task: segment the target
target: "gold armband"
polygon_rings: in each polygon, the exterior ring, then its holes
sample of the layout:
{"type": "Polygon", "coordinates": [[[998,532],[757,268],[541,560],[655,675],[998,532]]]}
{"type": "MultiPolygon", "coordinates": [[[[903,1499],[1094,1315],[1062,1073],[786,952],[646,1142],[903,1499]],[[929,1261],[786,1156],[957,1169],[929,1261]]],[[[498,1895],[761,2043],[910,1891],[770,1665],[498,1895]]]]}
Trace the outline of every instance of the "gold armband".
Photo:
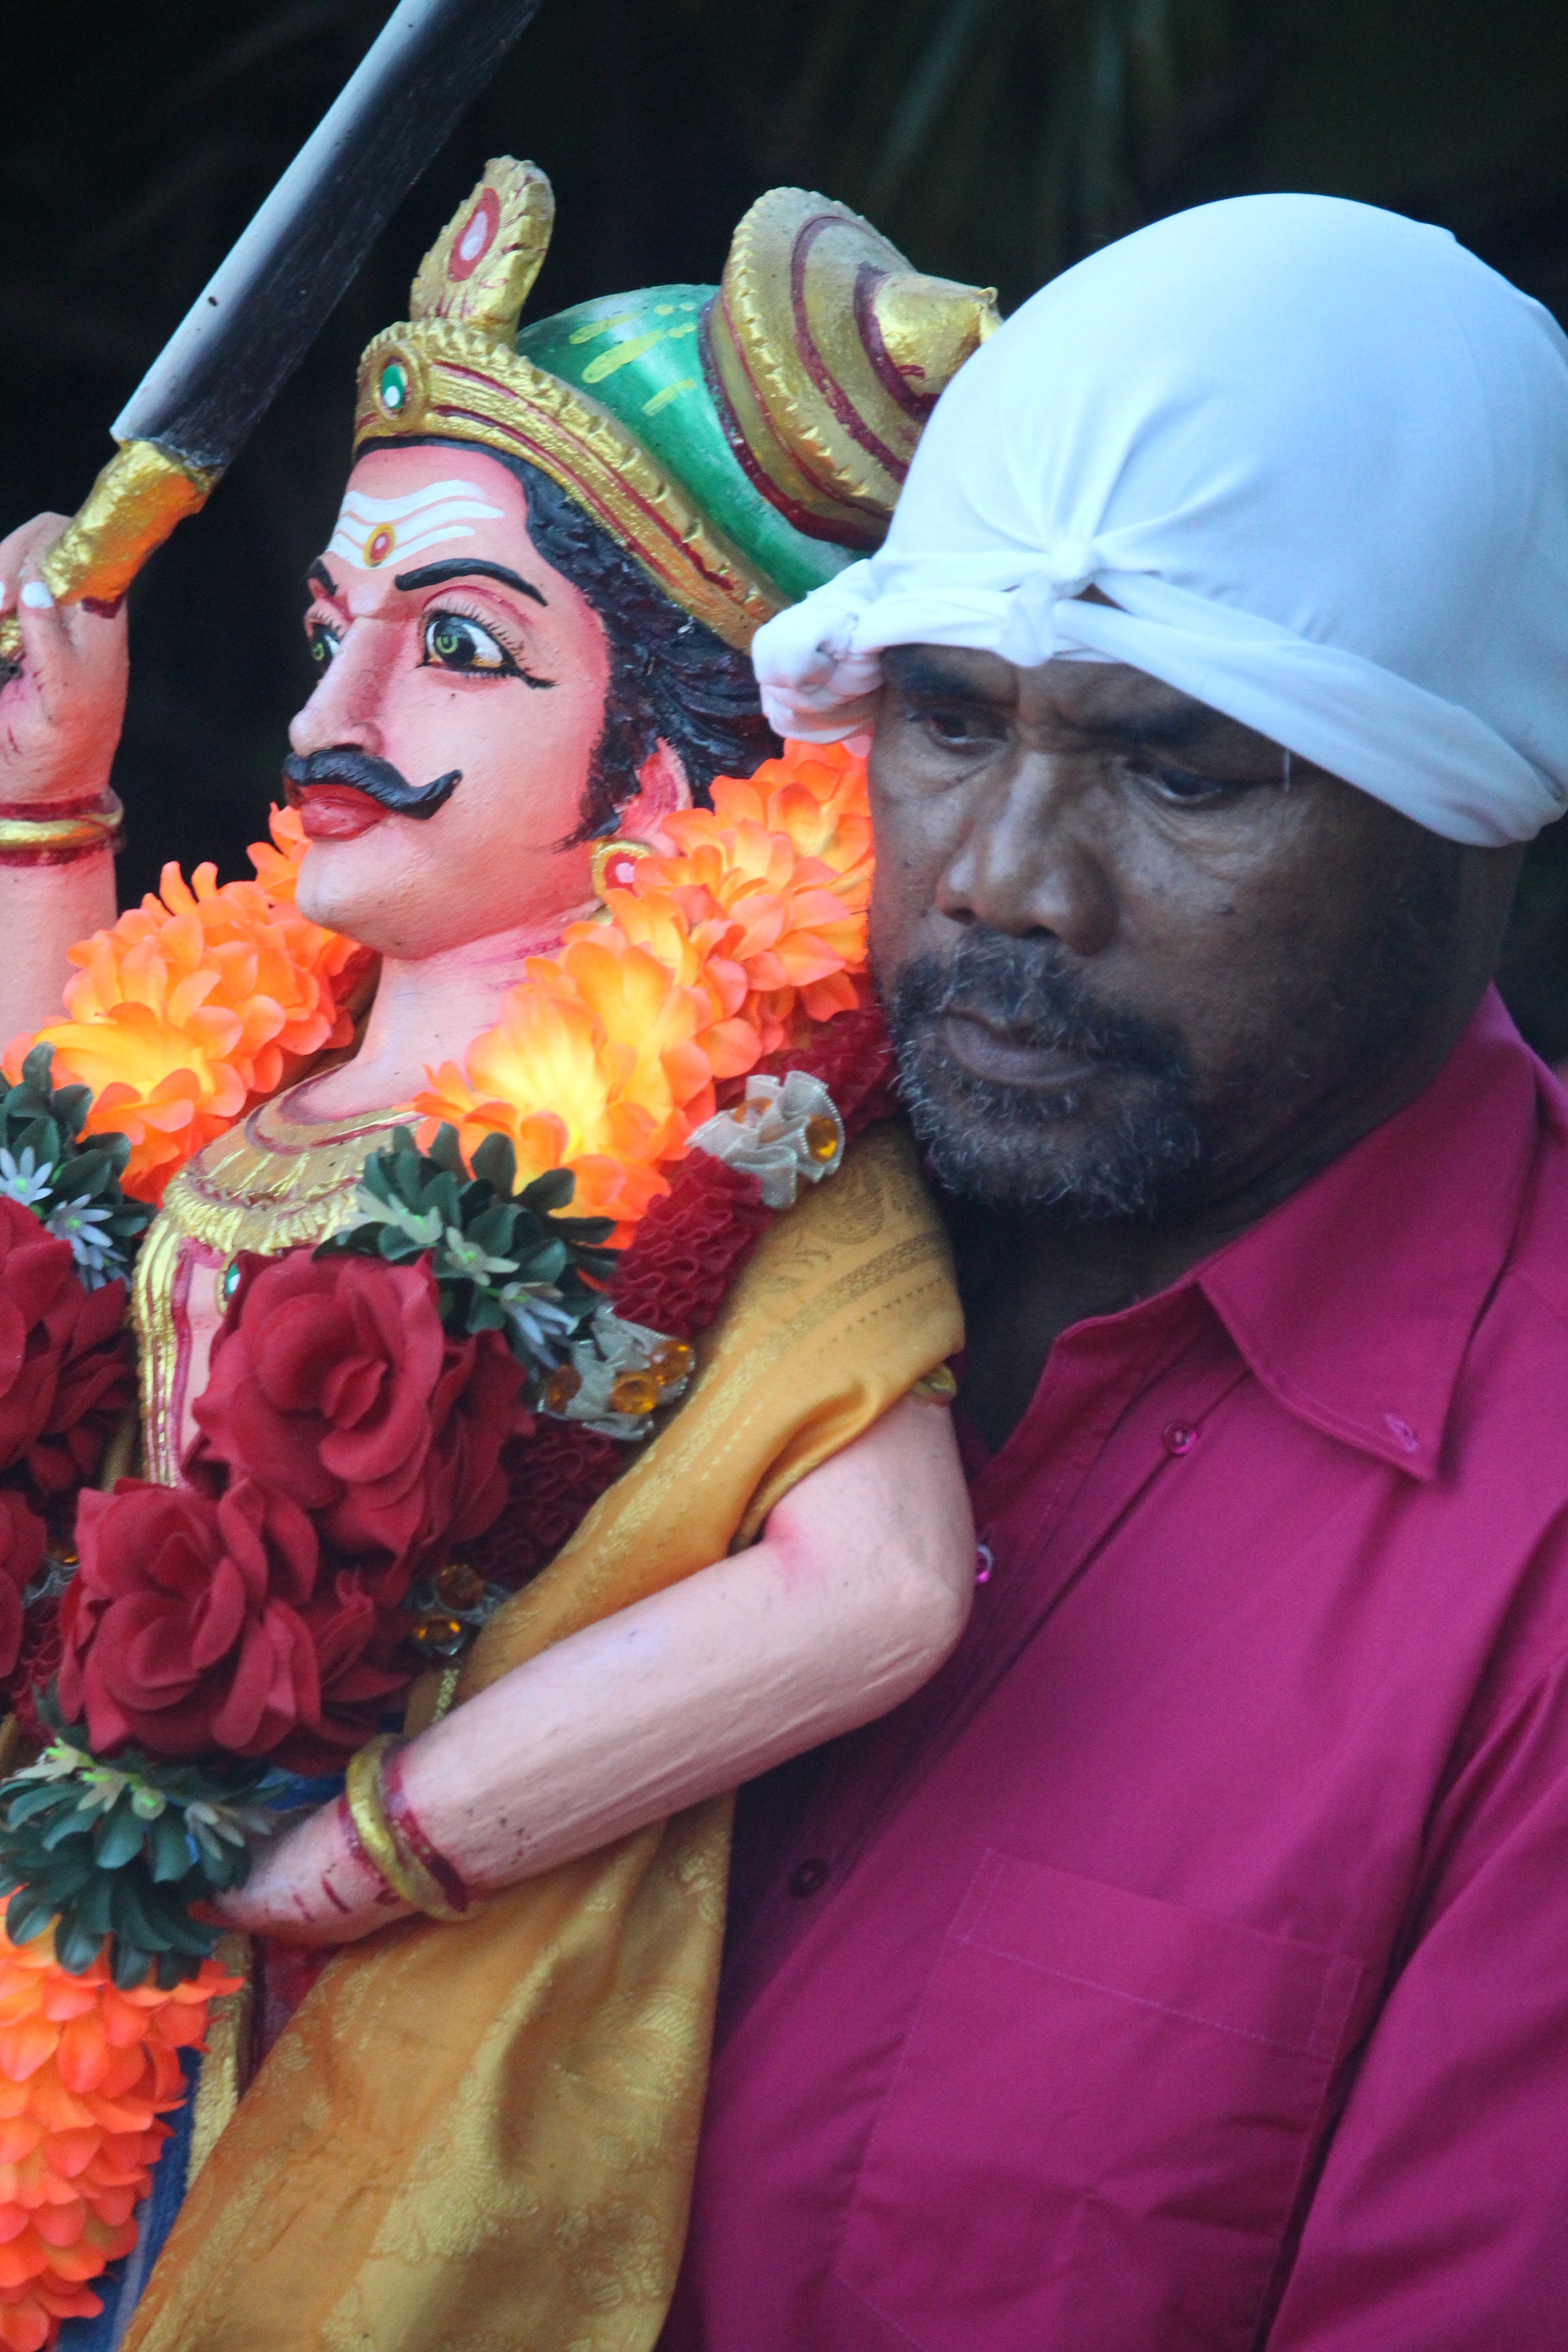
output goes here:
{"type": "Polygon", "coordinates": [[[0,814],[0,863],[12,864],[60,861],[96,849],[118,849],[123,841],[123,805],[110,790],[89,807],[55,815],[0,814]]]}
{"type": "Polygon", "coordinates": [[[402,1793],[398,1759],[405,1742],[385,1733],[372,1739],[352,1758],[347,1768],[345,1797],[352,1825],[366,1857],[401,1900],[433,1919],[454,1923],[475,1917],[485,1906],[467,1889],[456,1870],[426,1841],[402,1793]]]}

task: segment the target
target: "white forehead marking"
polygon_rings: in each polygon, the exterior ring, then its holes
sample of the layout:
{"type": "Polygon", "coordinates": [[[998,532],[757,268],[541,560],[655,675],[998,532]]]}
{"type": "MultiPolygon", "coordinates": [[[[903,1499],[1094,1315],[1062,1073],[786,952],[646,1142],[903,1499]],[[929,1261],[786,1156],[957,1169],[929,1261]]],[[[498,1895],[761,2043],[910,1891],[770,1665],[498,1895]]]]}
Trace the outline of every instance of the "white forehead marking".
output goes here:
{"type": "Polygon", "coordinates": [[[479,502],[474,510],[488,516],[498,516],[503,511],[484,503],[481,486],[464,478],[437,482],[397,499],[385,500],[374,499],[351,485],[345,491],[342,511],[366,525],[384,522],[396,523],[419,512],[423,508],[453,499],[465,499],[479,502]]]}
{"type": "Polygon", "coordinates": [[[378,569],[395,554],[399,559],[432,547],[472,538],[471,521],[501,519],[505,511],[485,501],[479,486],[460,478],[437,483],[397,499],[376,499],[352,487],[345,493],[338,521],[327,551],[358,569],[378,569]]]}

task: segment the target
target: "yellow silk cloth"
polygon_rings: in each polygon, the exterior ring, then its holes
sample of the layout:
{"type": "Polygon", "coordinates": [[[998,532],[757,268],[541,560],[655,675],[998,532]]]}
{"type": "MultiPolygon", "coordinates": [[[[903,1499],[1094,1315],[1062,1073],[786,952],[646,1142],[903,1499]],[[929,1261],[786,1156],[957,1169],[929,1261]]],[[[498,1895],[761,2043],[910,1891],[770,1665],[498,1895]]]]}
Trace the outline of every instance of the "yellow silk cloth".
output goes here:
{"type": "MultiPolygon", "coordinates": [[[[124,2342],[131,2352],[648,2352],[661,2327],[680,2257],[708,2063],[723,1915],[731,1803],[726,1796],[507,1890],[472,1924],[401,1923],[337,1954],[275,2048],[198,2175],[124,2342]]],[[[489,1622],[470,1656],[459,1694],[467,1696],[563,1637],[679,1580],[750,1539],[792,1483],[842,1449],[962,1341],[946,1244],[902,1134],[886,1126],[863,1137],[837,1175],[773,1222],[699,1351],[700,1370],[678,1412],[546,1570],[489,1622]]]]}

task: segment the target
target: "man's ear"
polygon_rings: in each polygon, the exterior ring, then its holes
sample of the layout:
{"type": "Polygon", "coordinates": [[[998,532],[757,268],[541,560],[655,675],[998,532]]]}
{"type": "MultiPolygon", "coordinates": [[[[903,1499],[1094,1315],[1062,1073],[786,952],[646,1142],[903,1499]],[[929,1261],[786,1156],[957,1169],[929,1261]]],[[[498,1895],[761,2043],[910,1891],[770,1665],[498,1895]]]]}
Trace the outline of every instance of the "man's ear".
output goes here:
{"type": "Polygon", "coordinates": [[[620,808],[617,835],[668,855],[676,845],[663,832],[663,820],[673,812],[692,806],[692,793],[685,768],[678,752],[661,737],[637,772],[638,791],[620,808]]]}

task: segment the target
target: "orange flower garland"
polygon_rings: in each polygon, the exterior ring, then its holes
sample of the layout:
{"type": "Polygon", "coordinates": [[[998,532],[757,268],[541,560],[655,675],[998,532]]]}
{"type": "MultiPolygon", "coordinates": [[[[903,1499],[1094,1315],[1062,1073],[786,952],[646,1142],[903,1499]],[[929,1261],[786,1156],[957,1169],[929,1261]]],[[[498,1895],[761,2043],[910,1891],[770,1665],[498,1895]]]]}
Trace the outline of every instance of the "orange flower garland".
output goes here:
{"type": "MultiPolygon", "coordinates": [[[[682,1158],[688,1135],[718,1108],[721,1091],[772,1053],[804,1044],[811,1026],[861,1003],[872,856],[864,761],[843,747],[793,743],[748,780],[717,779],[710,810],[681,811],[664,821],[672,850],[638,860],[627,887],[606,891],[605,917],[570,927],[558,954],[533,960],[462,1066],[444,1064],[413,1106],[427,1124],[451,1121],[468,1153],[491,1131],[512,1139],[522,1181],[559,1165],[576,1174],[575,1213],[613,1216],[623,1244],[649,1203],[669,1189],[659,1169],[682,1158]]],[[[185,883],[174,865],[163,868],[162,891],[70,952],[81,971],[67,991],[67,1018],[11,1045],[4,1069],[15,1082],[30,1043],[55,1048],[54,1083],[85,1083],[94,1094],[87,1131],[123,1130],[132,1145],[124,1190],[156,1202],[176,1168],[291,1078],[312,1054],[349,1041],[351,996],[369,968],[369,951],[298,914],[294,883],[307,846],[294,811],[270,813],[271,842],[250,848],[256,880],[218,886],[208,864],[185,883]]]]}
{"type": "Polygon", "coordinates": [[[605,891],[606,919],[572,926],[557,956],[529,960],[526,980],[509,992],[496,1025],[474,1042],[463,1068],[445,1063],[414,1106],[427,1123],[451,1122],[468,1156],[489,1132],[508,1135],[517,1153],[520,1182],[563,1165],[577,1176],[574,1213],[612,1215],[623,1244],[650,1202],[669,1190],[661,1168],[684,1157],[687,1137],[720,1106],[721,1093],[769,1054],[803,1043],[812,1024],[860,1003],[872,857],[864,761],[844,747],[793,743],[748,780],[717,779],[710,810],[684,811],[664,820],[674,851],[638,859],[626,887],[605,891]]]}
{"type": "Polygon", "coordinates": [[[128,1993],[115,1989],[103,1957],[83,1975],[68,1975],[56,1960],[49,1933],[16,1948],[0,1927],[0,2345],[8,2352],[43,2352],[66,2317],[97,2315],[102,2305],[87,2284],[135,2243],[134,2207],[151,2186],[151,2170],[171,2129],[157,2117],[180,2105],[186,2091],[178,2053],[203,2042],[209,2001],[237,1983],[207,1960],[197,1976],[164,1993],[150,1982],[128,1993]]]}
{"type": "Polygon", "coordinates": [[[132,1145],[123,1189],[134,1197],[156,1202],[175,1169],[292,1076],[309,1055],[348,1041],[353,1028],[347,1000],[369,964],[368,951],[300,916],[294,905],[294,879],[307,845],[293,811],[275,809],[269,817],[273,842],[250,851],[258,879],[218,886],[211,864],[198,866],[187,886],[174,864],[163,867],[161,891],[69,952],[80,973],[66,990],[67,1017],[11,1045],[4,1065],[14,1083],[30,1043],[54,1047],[53,1082],[86,1084],[95,1096],[86,1131],[123,1130],[132,1145]]]}

